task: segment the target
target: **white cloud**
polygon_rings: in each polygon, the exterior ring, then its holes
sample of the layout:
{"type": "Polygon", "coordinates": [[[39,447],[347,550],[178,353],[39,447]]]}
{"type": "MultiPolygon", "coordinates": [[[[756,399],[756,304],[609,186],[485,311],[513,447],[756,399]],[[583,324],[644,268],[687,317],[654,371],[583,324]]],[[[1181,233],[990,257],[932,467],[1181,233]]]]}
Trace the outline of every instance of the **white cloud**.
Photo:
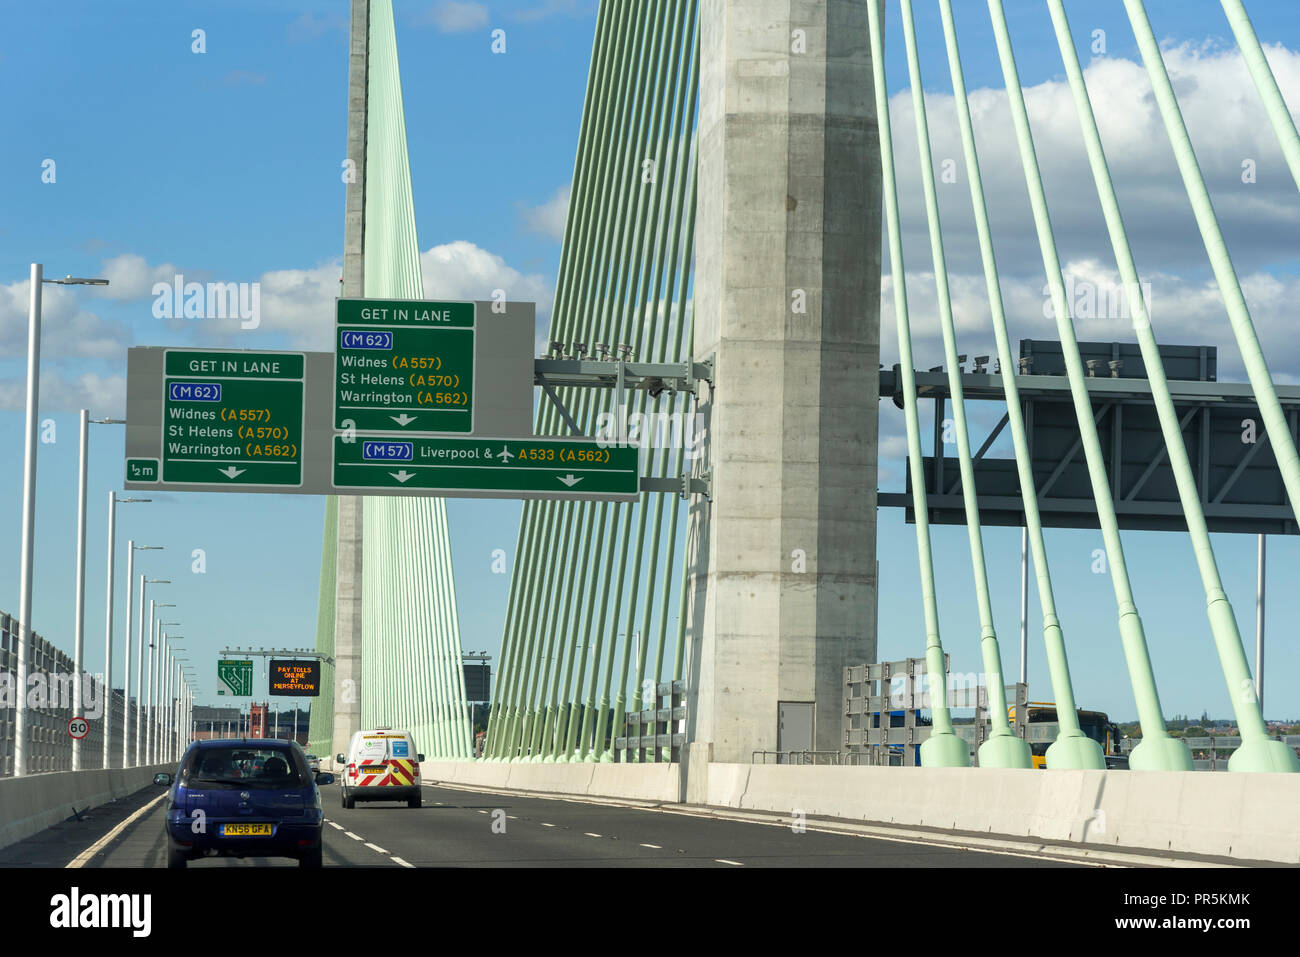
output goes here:
{"type": "MultiPolygon", "coordinates": [[[[48,359],[59,359],[67,357],[120,358],[131,338],[129,329],[124,323],[106,320],[82,308],[73,287],[45,285],[42,292],[41,315],[41,340],[42,356],[48,359]]],[[[26,357],[30,306],[30,280],[0,285],[0,356],[26,357]]]]}
{"type": "MultiPolygon", "coordinates": [[[[1234,261],[1246,272],[1296,260],[1300,247],[1300,197],[1244,63],[1235,48],[1218,52],[1186,44],[1164,50],[1165,62],[1178,92],[1179,102],[1234,261]],[[1242,183],[1242,162],[1255,161],[1257,182],[1242,183]]],[[[1139,270],[1205,270],[1207,257],[1143,65],[1123,58],[1100,58],[1087,65],[1085,78],[1139,270]]],[[[1061,259],[1114,261],[1068,85],[1062,78],[1026,88],[1025,97],[1061,259]]],[[[994,241],[1002,272],[1022,275],[1041,272],[1041,261],[1005,90],[980,89],[970,92],[971,111],[994,241]]],[[[979,254],[953,97],[949,94],[927,94],[926,102],[935,168],[940,173],[946,160],[955,163],[956,183],[938,183],[948,265],[958,272],[979,273],[979,254]]],[[[892,95],[890,109],[907,264],[912,268],[931,265],[910,90],[892,95]]],[[[1268,56],[1287,102],[1300,103],[1300,53],[1274,46],[1268,56]]]]}
{"type": "MultiPolygon", "coordinates": [[[[41,413],[74,411],[84,408],[89,409],[96,417],[103,416],[120,418],[125,416],[126,379],[124,375],[106,376],[91,372],[69,375],[60,370],[46,367],[41,371],[39,396],[41,413]]],[[[0,410],[20,410],[25,408],[26,382],[24,377],[0,379],[0,410]]]]}
{"type": "Polygon", "coordinates": [[[127,253],[102,261],[99,275],[109,280],[109,286],[98,288],[98,293],[106,298],[122,301],[127,301],[151,298],[153,285],[157,282],[172,283],[180,269],[171,263],[150,266],[144,257],[134,253],[127,253]]]}
{"type": "Polygon", "coordinates": [[[431,23],[444,33],[464,32],[486,27],[488,23],[488,10],[483,4],[474,2],[460,2],[460,0],[441,0],[419,20],[423,23],[431,23]]]}
{"type": "Polygon", "coordinates": [[[539,206],[529,206],[520,204],[520,211],[527,231],[543,234],[559,241],[563,241],[571,190],[571,186],[566,185],[556,190],[551,199],[539,206]]]}
{"type": "Polygon", "coordinates": [[[507,264],[503,258],[466,241],[461,240],[433,247],[421,254],[421,267],[425,297],[431,299],[465,300],[470,299],[484,300],[493,298],[496,290],[503,290],[506,300],[537,302],[538,317],[549,314],[553,295],[548,282],[541,274],[525,275],[507,264]]]}
{"type": "MultiPolygon", "coordinates": [[[[1220,380],[1245,381],[1245,372],[1218,287],[1211,278],[1153,271],[1144,278],[1150,285],[1149,310],[1153,331],[1158,343],[1217,346],[1220,380]]],[[[1241,277],[1243,292],[1258,336],[1275,379],[1289,381],[1300,378],[1300,340],[1295,335],[1294,303],[1300,300],[1300,277],[1257,271],[1241,277]]],[[[1064,270],[1067,292],[1073,292],[1074,328],[1078,341],[1136,341],[1131,319],[1121,311],[1088,310],[1089,302],[1103,303],[1120,284],[1118,270],[1092,259],[1066,263],[1064,270]]],[[[1003,277],[1000,284],[1013,353],[1017,353],[1020,339],[1060,339],[1042,277],[1003,277]]],[[[984,276],[958,273],[948,276],[959,353],[997,355],[984,276]]],[[[909,321],[915,367],[922,370],[945,363],[933,272],[907,273],[909,321]]],[[[892,278],[882,279],[881,332],[881,361],[887,368],[899,360],[892,278]]]]}

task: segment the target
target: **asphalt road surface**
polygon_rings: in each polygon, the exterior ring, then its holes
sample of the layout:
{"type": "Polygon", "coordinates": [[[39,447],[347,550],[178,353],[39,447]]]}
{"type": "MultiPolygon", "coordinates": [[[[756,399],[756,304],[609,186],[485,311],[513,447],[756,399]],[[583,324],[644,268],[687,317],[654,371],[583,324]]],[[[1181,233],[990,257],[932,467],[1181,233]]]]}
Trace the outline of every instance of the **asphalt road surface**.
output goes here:
{"type": "MultiPolygon", "coordinates": [[[[516,867],[539,866],[598,867],[993,867],[1070,866],[1056,860],[823,832],[810,829],[798,834],[789,825],[777,826],[642,808],[450,789],[426,785],[423,806],[415,810],[394,802],[358,803],[353,810],[343,810],[337,785],[320,788],[325,811],[324,860],[325,867],[516,867]]],[[[162,823],[165,789],[152,787],[85,815],[82,821],[66,822],[0,851],[0,866],[64,867],[75,861],[86,867],[165,868],[166,859],[162,823]],[[109,840],[112,830],[141,808],[147,808],[109,840]]],[[[189,863],[192,868],[268,866],[297,866],[296,861],[280,858],[211,858],[189,863]]]]}

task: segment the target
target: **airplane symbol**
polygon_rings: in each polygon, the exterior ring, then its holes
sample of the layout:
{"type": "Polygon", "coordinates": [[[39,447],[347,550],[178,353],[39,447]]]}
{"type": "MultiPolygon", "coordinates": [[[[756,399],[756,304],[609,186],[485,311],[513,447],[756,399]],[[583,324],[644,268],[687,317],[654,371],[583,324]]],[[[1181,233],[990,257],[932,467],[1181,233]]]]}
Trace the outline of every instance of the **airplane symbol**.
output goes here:
{"type": "Polygon", "coordinates": [[[508,464],[509,460],[514,457],[509,452],[507,447],[503,446],[502,452],[494,456],[502,459],[504,464],[508,464]]]}

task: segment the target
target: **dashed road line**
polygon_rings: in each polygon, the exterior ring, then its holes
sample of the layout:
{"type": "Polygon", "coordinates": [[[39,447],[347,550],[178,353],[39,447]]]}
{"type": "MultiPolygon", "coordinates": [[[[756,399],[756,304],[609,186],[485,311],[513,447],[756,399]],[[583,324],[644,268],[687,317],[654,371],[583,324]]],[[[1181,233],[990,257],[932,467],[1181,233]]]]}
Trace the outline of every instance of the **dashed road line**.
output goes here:
{"type": "Polygon", "coordinates": [[[372,843],[366,842],[364,846],[382,854],[390,854],[387,850],[372,843]]]}
{"type": "Polygon", "coordinates": [[[364,839],[362,837],[350,831],[345,831],[346,836],[354,840],[361,841],[364,839]]]}
{"type": "Polygon", "coordinates": [[[414,869],[415,865],[409,863],[403,859],[399,857],[394,856],[390,858],[394,862],[402,866],[414,869]]]}
{"type": "Polygon", "coordinates": [[[551,827],[555,827],[556,825],[550,823],[546,823],[542,822],[540,826],[551,828],[551,827]]]}
{"type": "Polygon", "coordinates": [[[599,838],[603,835],[597,833],[589,832],[584,832],[586,836],[594,838],[599,838]]]}
{"type": "Polygon", "coordinates": [[[724,859],[715,859],[715,863],[725,864],[735,866],[745,866],[740,862],[724,859]]]}
{"type": "Polygon", "coordinates": [[[343,826],[335,822],[331,821],[326,821],[329,825],[338,830],[343,830],[343,826]]]}
{"type": "Polygon", "coordinates": [[[639,846],[647,848],[656,849],[662,849],[662,846],[649,843],[641,843],[639,846]]]}

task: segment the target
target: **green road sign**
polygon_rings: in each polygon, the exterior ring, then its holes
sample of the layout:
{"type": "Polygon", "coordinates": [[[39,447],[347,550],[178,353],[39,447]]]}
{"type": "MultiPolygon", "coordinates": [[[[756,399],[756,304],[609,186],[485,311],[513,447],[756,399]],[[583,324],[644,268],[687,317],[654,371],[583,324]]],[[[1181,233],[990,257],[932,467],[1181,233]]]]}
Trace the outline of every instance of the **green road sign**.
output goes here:
{"type": "Polygon", "coordinates": [[[222,659],[217,662],[218,680],[218,695],[251,696],[253,691],[253,662],[249,660],[236,660],[222,659]]]}
{"type": "Polygon", "coordinates": [[[151,458],[128,458],[126,462],[126,481],[131,482],[157,482],[159,478],[158,471],[158,460],[151,458]]]}
{"type": "Polygon", "coordinates": [[[162,475],[163,483],[298,487],[302,484],[305,361],[303,353],[260,353],[237,351],[168,350],[164,355],[162,475]]]}
{"type": "Polygon", "coordinates": [[[439,302],[416,300],[341,299],[337,301],[335,352],[335,428],[369,433],[410,434],[436,432],[468,433],[472,431],[476,304],[472,302],[439,302]]]}
{"type": "Polygon", "coordinates": [[[639,450],[635,447],[602,447],[595,439],[475,439],[453,438],[367,439],[336,436],[334,451],[334,486],[357,489],[410,488],[451,495],[465,491],[495,492],[507,496],[520,493],[549,493],[558,497],[611,496],[635,497],[639,491],[639,450]]]}

